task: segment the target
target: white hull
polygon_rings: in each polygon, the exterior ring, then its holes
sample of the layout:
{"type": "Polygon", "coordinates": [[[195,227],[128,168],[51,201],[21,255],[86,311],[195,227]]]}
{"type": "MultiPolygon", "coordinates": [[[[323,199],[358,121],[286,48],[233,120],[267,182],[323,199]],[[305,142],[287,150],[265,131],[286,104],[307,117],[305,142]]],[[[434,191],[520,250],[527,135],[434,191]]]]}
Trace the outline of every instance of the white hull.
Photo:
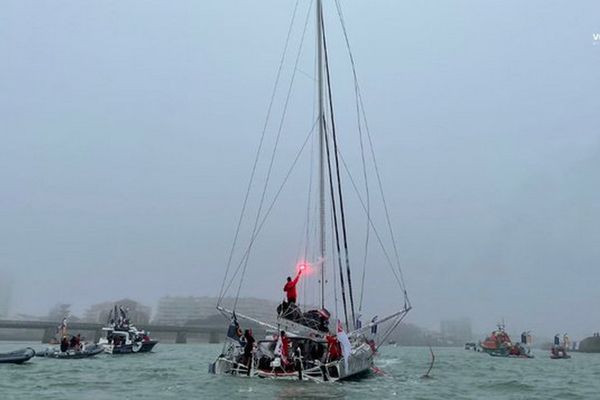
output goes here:
{"type": "Polygon", "coordinates": [[[353,349],[348,361],[347,366],[343,358],[339,360],[326,363],[318,363],[312,367],[304,369],[284,372],[280,368],[264,369],[259,369],[255,368],[256,361],[254,359],[249,373],[246,366],[235,361],[236,357],[223,355],[217,358],[209,367],[209,372],[219,375],[228,375],[246,377],[286,380],[328,382],[334,382],[370,373],[373,366],[373,360],[374,354],[372,349],[366,342],[353,349]]]}

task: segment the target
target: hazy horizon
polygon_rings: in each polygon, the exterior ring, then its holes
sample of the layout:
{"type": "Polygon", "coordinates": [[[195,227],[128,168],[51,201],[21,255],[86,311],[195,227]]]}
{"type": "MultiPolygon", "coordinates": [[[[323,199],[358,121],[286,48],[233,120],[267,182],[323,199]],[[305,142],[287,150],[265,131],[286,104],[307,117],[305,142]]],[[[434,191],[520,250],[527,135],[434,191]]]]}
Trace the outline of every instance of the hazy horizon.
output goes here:
{"type": "MultiPolygon", "coordinates": [[[[11,313],[43,314],[57,303],[69,303],[78,315],[90,304],[128,297],[154,307],[161,296],[217,296],[295,1],[235,2],[101,2],[8,0],[0,16],[0,160],[0,280],[12,279],[11,313]]],[[[599,31],[600,3],[589,1],[417,2],[365,1],[341,1],[413,310],[406,322],[437,330],[441,319],[470,318],[475,332],[487,332],[504,318],[510,331],[530,330],[545,337],[560,332],[581,338],[599,330],[600,190],[597,184],[600,167],[600,47],[591,36],[599,31]]],[[[306,175],[293,175],[252,256],[242,295],[279,301],[285,277],[292,274],[299,253],[306,206],[306,175]]],[[[314,31],[311,20],[298,68],[273,185],[282,177],[294,153],[313,122],[314,31]]],[[[339,136],[355,134],[354,94],[345,49],[336,20],[335,7],[325,1],[339,136]]],[[[388,311],[402,302],[397,288],[387,282],[381,256],[375,256],[366,279],[365,316],[388,311]]],[[[309,1],[300,1],[281,88],[286,91],[309,1]]],[[[349,226],[357,231],[365,224],[356,202],[349,201],[349,226]]],[[[354,277],[361,275],[361,236],[351,243],[354,277]]],[[[280,93],[269,132],[273,135],[284,98],[280,93]]],[[[348,161],[360,171],[358,153],[345,148],[348,161]]]]}

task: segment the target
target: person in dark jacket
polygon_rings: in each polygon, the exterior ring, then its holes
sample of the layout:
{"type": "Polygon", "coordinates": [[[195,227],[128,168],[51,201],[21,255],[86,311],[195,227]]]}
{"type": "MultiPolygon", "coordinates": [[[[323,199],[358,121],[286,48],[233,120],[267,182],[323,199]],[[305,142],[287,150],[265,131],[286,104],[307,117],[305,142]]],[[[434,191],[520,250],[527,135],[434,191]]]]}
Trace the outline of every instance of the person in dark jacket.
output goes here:
{"type": "Polygon", "coordinates": [[[65,352],[68,350],[69,346],[69,342],[66,336],[63,336],[63,337],[60,344],[60,348],[61,352],[65,352]]]}
{"type": "Polygon", "coordinates": [[[251,329],[246,329],[244,333],[245,344],[244,347],[244,359],[246,364],[247,370],[247,374],[250,375],[252,364],[252,355],[254,347],[255,342],[255,338],[253,336],[251,329]]]}

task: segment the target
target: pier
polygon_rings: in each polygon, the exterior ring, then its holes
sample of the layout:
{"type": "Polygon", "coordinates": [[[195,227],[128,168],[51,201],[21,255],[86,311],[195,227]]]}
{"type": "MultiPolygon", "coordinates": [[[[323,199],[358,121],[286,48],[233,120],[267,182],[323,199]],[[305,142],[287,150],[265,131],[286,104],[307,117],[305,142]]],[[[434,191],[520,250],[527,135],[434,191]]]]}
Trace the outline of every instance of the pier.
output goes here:
{"type": "MultiPolygon", "coordinates": [[[[225,332],[225,325],[179,326],[144,324],[136,327],[152,333],[172,333],[175,337],[175,343],[187,343],[187,334],[208,334],[209,339],[209,343],[218,343],[220,338],[225,332]]],[[[0,329],[16,329],[41,330],[41,343],[47,343],[56,336],[58,324],[56,321],[32,321],[10,320],[0,320],[0,329]]],[[[102,334],[102,329],[105,325],[99,323],[79,322],[69,322],[68,329],[74,332],[83,331],[94,332],[94,340],[96,343],[102,334]]]]}

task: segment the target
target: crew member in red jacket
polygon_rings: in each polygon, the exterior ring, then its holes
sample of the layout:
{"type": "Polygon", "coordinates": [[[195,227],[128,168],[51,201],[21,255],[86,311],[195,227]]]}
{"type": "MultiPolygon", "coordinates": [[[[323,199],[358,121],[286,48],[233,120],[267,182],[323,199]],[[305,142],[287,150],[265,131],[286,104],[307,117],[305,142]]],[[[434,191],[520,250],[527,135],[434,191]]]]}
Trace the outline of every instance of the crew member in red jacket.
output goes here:
{"type": "Polygon", "coordinates": [[[326,339],[327,343],[328,359],[328,361],[334,361],[340,359],[342,354],[341,347],[341,346],[336,336],[330,335],[326,335],[325,339],[326,339]]]}
{"type": "Polygon", "coordinates": [[[287,282],[284,287],[283,290],[287,295],[287,299],[288,303],[294,303],[295,305],[297,298],[297,293],[296,286],[298,282],[300,276],[302,272],[302,269],[300,269],[297,274],[295,278],[293,280],[288,275],[287,280],[287,282]]]}

